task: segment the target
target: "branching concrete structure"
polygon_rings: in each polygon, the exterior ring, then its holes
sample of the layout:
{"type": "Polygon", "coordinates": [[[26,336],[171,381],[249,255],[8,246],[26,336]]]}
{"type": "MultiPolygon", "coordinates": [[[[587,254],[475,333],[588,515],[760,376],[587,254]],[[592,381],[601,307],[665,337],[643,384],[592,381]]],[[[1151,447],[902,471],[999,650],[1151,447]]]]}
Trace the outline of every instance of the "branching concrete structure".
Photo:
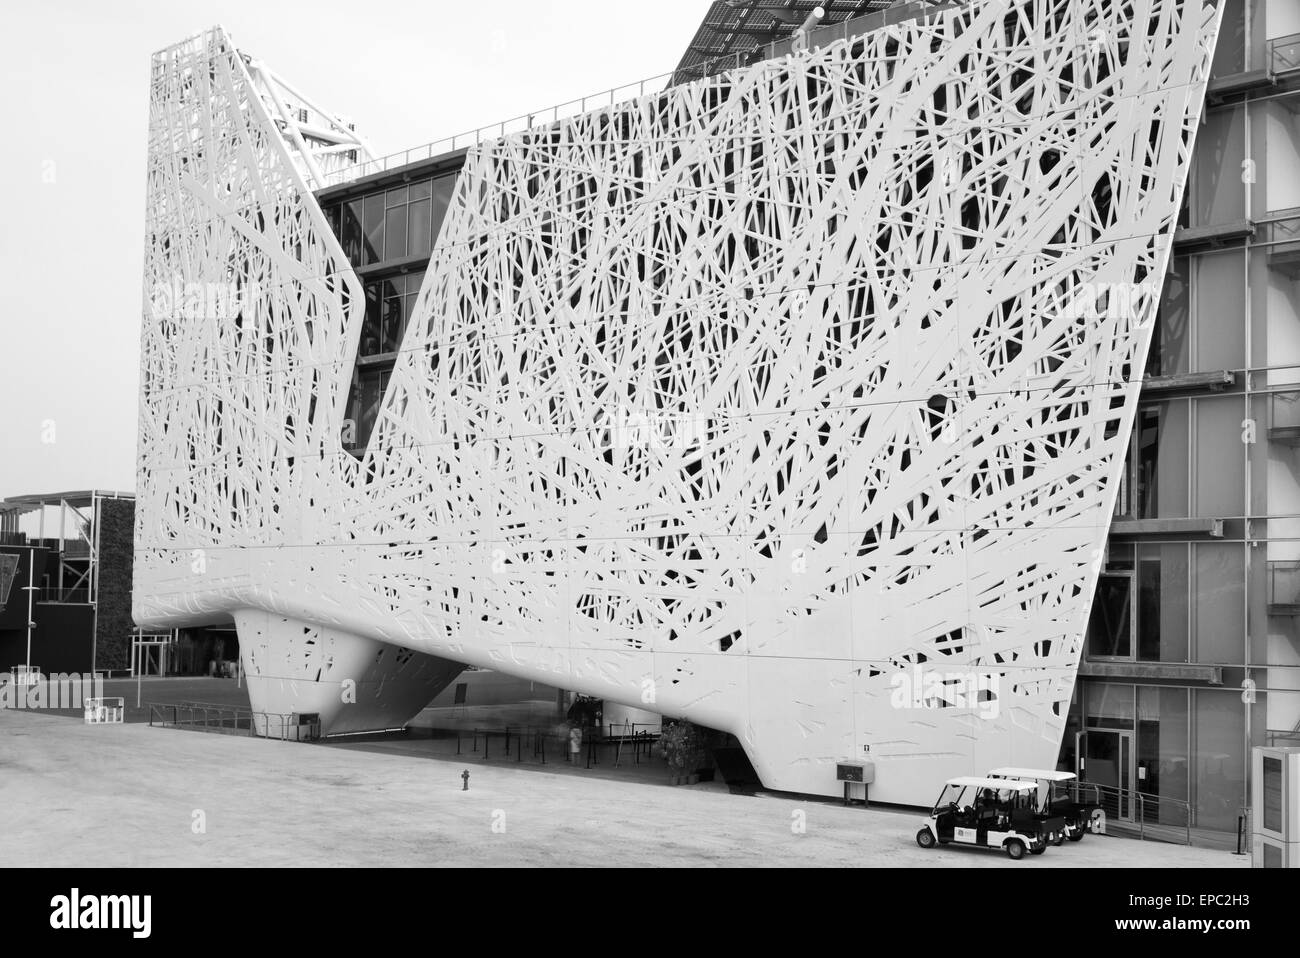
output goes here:
{"type": "Polygon", "coordinates": [[[467,665],[489,667],[737,733],[769,788],[835,794],[834,762],[868,756],[878,767],[873,799],[924,803],[938,778],[1003,765],[1055,765],[1205,91],[1220,15],[1206,0],[979,0],[470,148],[369,446],[359,462],[343,449],[347,390],[365,311],[358,279],[314,198],[320,162],[341,146],[286,130],[227,34],[217,29],[158,54],[153,78],[135,617],[150,628],[236,621],[255,709],[320,712],[329,732],[400,724],[467,665]]]}

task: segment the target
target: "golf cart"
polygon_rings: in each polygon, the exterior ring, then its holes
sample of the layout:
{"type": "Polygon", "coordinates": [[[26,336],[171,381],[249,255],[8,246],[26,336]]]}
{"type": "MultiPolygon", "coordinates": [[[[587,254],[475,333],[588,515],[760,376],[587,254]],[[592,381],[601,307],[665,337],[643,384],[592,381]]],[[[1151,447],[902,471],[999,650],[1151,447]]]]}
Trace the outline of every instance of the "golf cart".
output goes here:
{"type": "MultiPolygon", "coordinates": [[[[1019,768],[1000,768],[989,772],[988,777],[992,779],[1034,782],[1039,786],[1038,815],[1045,821],[1054,822],[1062,834],[1074,842],[1081,841],[1086,833],[1104,819],[1099,802],[1084,801],[1082,794],[1082,788],[1075,774],[1069,772],[1019,768]]],[[[1054,844],[1061,844],[1059,838],[1054,844]]]]}
{"type": "Polygon", "coordinates": [[[1020,860],[1027,852],[1037,855],[1045,851],[1048,844],[1047,834],[1036,813],[1036,783],[1007,779],[960,777],[948,781],[928,819],[915,837],[921,848],[932,848],[937,844],[961,844],[1004,849],[1012,860],[1020,860]]]}

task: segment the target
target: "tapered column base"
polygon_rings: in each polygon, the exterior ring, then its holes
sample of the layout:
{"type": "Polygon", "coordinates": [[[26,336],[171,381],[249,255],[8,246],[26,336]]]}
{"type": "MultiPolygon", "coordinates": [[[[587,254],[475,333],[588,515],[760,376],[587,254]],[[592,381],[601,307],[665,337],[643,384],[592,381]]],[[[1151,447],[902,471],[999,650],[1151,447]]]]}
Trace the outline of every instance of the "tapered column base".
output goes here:
{"type": "Polygon", "coordinates": [[[242,663],[253,712],[266,714],[258,726],[258,733],[278,738],[292,714],[319,714],[324,735],[402,728],[465,669],[461,664],[337,630],[257,611],[242,611],[235,614],[242,663]]]}

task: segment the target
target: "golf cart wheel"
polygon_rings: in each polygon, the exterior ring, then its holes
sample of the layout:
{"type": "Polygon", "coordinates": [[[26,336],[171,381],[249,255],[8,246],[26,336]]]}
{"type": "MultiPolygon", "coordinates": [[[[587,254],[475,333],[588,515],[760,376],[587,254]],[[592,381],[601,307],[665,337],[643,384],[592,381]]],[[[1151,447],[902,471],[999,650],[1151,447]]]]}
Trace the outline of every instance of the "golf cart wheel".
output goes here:
{"type": "Polygon", "coordinates": [[[1013,860],[1020,860],[1024,857],[1026,850],[1024,843],[1018,839],[1011,839],[1006,843],[1005,848],[1009,857],[1013,860]]]}
{"type": "Polygon", "coordinates": [[[919,846],[926,849],[934,848],[936,842],[935,837],[929,828],[927,827],[918,831],[916,835],[916,840],[919,846]]]}
{"type": "Polygon", "coordinates": [[[1081,826],[1075,829],[1069,836],[1069,841],[1076,842],[1082,841],[1085,836],[1087,829],[1081,826]]]}
{"type": "Polygon", "coordinates": [[[1032,855],[1041,855],[1045,852],[1047,847],[1045,843],[1038,847],[1029,849],[1032,855]]]}

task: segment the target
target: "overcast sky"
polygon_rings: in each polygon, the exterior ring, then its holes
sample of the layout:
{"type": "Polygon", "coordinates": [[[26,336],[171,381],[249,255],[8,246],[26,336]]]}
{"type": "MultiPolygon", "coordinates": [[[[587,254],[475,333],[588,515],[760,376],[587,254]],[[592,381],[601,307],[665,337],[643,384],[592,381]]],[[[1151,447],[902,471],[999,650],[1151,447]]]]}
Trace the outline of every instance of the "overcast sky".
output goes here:
{"type": "Polygon", "coordinates": [[[264,60],[309,97],[354,121],[379,154],[394,152],[675,68],[709,6],[708,0],[497,2],[285,2],[269,0],[200,3],[172,0],[47,0],[6,5],[0,40],[0,173],[7,210],[0,245],[0,496],[81,489],[134,490],[139,327],[141,318],[149,63],[151,52],[220,22],[242,50],[264,60]]]}

